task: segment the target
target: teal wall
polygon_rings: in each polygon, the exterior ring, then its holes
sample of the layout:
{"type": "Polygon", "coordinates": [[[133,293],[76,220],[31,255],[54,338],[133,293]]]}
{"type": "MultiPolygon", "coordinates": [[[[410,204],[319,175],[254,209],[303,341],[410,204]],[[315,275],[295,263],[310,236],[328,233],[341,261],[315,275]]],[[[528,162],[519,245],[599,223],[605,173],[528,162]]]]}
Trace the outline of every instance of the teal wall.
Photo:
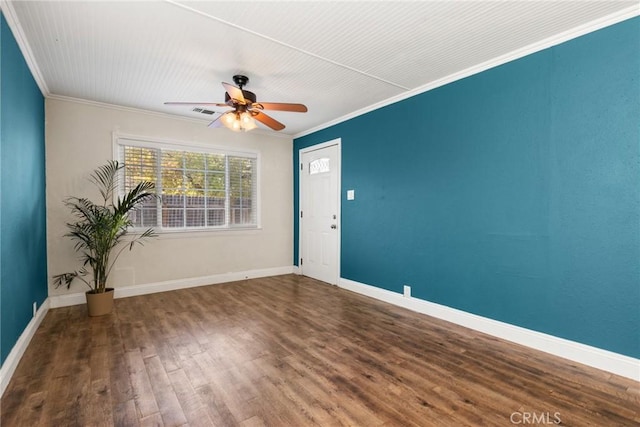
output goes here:
{"type": "MultiPolygon", "coordinates": [[[[414,297],[637,358],[640,354],[640,18],[635,18],[371,112],[294,140],[294,165],[298,165],[298,149],[342,137],[342,212],[341,277],[397,292],[409,283],[414,297]],[[356,200],[346,201],[346,189],[355,189],[356,200]]],[[[298,212],[298,166],[294,176],[295,211],[298,212]]],[[[298,260],[298,227],[296,214],[294,262],[298,260]]]]}
{"type": "Polygon", "coordinates": [[[7,23],[0,13],[0,318],[0,363],[4,361],[32,317],[32,304],[36,301],[39,307],[47,297],[45,186],[44,99],[30,72],[7,23]]]}

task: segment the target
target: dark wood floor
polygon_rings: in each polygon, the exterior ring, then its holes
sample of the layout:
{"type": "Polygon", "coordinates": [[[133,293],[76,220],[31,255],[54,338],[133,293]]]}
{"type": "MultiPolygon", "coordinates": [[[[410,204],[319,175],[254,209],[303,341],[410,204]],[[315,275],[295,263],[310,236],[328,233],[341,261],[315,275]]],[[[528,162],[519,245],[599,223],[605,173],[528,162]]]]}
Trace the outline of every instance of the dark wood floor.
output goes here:
{"type": "Polygon", "coordinates": [[[36,333],[1,401],[1,426],[300,426],[427,426],[536,425],[560,423],[569,426],[637,426],[640,421],[640,388],[638,383],[465,329],[299,276],[287,275],[116,300],[114,314],[99,318],[87,318],[84,305],[51,310],[36,333]]]}

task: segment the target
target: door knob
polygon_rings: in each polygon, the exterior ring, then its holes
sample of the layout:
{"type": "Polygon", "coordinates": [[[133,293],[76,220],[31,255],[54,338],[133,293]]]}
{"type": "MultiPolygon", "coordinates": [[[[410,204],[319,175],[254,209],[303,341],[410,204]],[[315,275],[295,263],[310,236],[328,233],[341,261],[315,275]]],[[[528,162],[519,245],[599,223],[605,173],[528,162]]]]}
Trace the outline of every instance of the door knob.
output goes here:
{"type": "Polygon", "coordinates": [[[331,227],[331,229],[337,229],[337,225],[336,224],[332,224],[331,227]]]}

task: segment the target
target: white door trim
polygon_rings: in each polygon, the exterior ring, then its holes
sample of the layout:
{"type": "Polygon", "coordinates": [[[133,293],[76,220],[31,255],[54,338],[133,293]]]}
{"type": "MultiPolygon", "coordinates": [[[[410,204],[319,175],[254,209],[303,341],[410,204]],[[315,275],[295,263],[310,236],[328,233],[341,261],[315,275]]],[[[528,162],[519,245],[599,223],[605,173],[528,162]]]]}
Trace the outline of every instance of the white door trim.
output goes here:
{"type": "Polygon", "coordinates": [[[341,138],[338,138],[328,141],[304,148],[299,150],[298,157],[298,170],[299,174],[298,183],[298,195],[299,207],[297,215],[299,220],[298,233],[298,273],[304,276],[304,264],[300,262],[303,257],[303,252],[304,248],[303,243],[303,223],[304,219],[301,215],[303,203],[302,178],[302,173],[300,173],[300,165],[302,165],[302,160],[303,154],[333,146],[337,146],[338,150],[337,188],[338,186],[337,197],[337,208],[338,214],[337,223],[338,231],[337,235],[336,262],[336,267],[337,275],[334,282],[337,285],[341,275],[341,222],[341,163],[342,159],[341,152],[341,138]]]}

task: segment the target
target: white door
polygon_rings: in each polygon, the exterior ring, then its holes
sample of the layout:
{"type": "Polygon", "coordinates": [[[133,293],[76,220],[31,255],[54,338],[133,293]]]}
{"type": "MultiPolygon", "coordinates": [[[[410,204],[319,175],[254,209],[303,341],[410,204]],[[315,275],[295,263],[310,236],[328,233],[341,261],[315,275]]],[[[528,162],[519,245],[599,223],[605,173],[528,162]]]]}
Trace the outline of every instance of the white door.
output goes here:
{"type": "Polygon", "coordinates": [[[301,151],[300,190],[301,209],[300,216],[300,267],[302,274],[331,284],[337,284],[339,273],[339,213],[340,191],[339,187],[340,173],[340,152],[338,143],[332,142],[323,144],[317,150],[312,147],[301,151]]]}

